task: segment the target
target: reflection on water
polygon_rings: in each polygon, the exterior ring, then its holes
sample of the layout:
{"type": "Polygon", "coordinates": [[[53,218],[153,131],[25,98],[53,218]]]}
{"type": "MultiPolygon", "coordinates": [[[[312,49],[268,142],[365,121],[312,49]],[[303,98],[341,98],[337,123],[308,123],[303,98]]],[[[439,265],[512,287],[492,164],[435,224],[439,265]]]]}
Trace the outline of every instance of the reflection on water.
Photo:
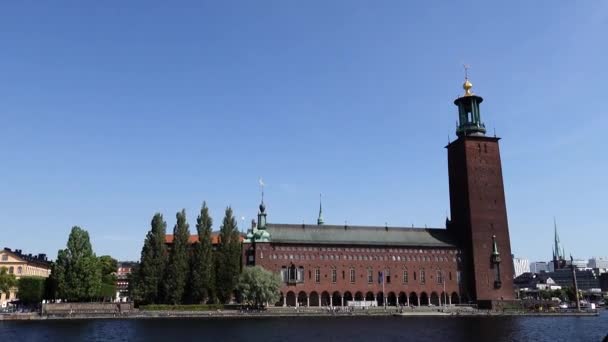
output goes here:
{"type": "Polygon", "coordinates": [[[398,317],[272,318],[222,319],[156,319],[110,320],[75,320],[16,322],[0,321],[0,341],[206,341],[316,341],[434,341],[592,341],[600,341],[608,332],[608,311],[604,311],[599,317],[398,317]]]}

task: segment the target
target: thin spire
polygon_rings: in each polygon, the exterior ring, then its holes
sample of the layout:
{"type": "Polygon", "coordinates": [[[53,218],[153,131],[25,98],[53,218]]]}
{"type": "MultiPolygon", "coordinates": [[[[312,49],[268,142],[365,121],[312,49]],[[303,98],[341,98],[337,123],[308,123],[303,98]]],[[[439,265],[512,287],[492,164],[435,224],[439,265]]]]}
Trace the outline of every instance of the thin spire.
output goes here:
{"type": "Polygon", "coordinates": [[[319,194],[319,213],[317,223],[319,225],[323,225],[324,223],[324,221],[322,215],[322,194],[319,194]]]}

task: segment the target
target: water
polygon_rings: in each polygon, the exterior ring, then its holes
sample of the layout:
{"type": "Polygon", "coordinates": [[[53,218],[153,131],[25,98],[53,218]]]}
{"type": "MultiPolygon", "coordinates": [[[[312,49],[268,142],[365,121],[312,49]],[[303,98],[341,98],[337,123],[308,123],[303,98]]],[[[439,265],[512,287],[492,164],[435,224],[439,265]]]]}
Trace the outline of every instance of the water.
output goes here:
{"type": "Polygon", "coordinates": [[[493,341],[601,341],[608,332],[608,311],[603,311],[599,317],[387,317],[251,318],[225,319],[165,319],[93,320],[29,321],[0,321],[0,341],[207,341],[221,342],[226,341],[311,341],[315,342],[326,341],[433,341],[493,341]]]}

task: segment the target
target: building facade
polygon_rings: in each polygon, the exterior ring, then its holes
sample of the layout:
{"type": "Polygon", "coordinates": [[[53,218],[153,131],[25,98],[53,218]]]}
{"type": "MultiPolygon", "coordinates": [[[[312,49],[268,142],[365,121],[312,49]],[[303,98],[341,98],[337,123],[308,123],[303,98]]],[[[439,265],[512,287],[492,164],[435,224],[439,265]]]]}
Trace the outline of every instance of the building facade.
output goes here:
{"type": "MultiPolygon", "coordinates": [[[[33,254],[23,254],[22,250],[16,249],[14,251],[8,248],[4,248],[0,253],[0,268],[6,268],[9,274],[14,274],[17,279],[24,277],[49,277],[51,270],[51,264],[47,259],[46,254],[31,255],[33,254]]],[[[16,289],[12,289],[8,294],[3,292],[0,296],[0,306],[5,307],[9,303],[17,299],[16,289]]]]}
{"type": "Polygon", "coordinates": [[[535,273],[548,272],[549,270],[548,263],[546,262],[532,262],[530,265],[530,271],[531,273],[535,273]]]}
{"type": "Polygon", "coordinates": [[[599,269],[604,270],[608,269],[608,257],[594,257],[588,260],[588,267],[594,269],[599,269]]]}
{"type": "Polygon", "coordinates": [[[116,291],[117,289],[116,300],[119,301],[128,301],[129,297],[129,291],[130,275],[137,265],[137,262],[127,261],[120,261],[117,263],[116,280],[116,291]]]}
{"type": "Polygon", "coordinates": [[[457,139],[449,143],[447,147],[451,219],[447,219],[445,228],[420,228],[377,226],[325,225],[320,207],[317,225],[267,223],[267,211],[263,200],[259,207],[257,225],[249,231],[243,245],[243,262],[247,265],[258,265],[282,275],[281,300],[275,304],[286,306],[312,306],[379,305],[436,305],[475,302],[481,306],[494,306],[501,302],[514,300],[515,296],[512,282],[514,270],[511,255],[498,137],[486,137],[479,106],[483,99],[471,92],[472,84],[465,78],[464,88],[465,94],[454,101],[458,109],[457,139]]]}
{"type": "Polygon", "coordinates": [[[528,259],[522,258],[517,258],[513,257],[514,273],[514,278],[518,277],[524,273],[530,272],[530,264],[528,259]]]}

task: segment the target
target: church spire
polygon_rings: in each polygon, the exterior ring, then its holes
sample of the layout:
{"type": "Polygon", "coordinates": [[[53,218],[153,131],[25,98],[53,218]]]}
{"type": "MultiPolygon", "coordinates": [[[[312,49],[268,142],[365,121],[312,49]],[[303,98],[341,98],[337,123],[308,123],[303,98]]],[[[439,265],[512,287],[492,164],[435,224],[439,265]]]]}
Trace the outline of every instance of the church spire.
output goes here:
{"type": "Polygon", "coordinates": [[[457,125],[456,133],[458,137],[470,135],[480,135],[482,136],[486,134],[485,124],[481,121],[479,105],[483,100],[483,98],[474,94],[471,90],[473,85],[468,78],[468,72],[469,66],[465,65],[465,79],[463,86],[465,93],[454,101],[454,104],[458,106],[459,114],[459,121],[457,125]]]}
{"type": "Polygon", "coordinates": [[[319,213],[317,223],[319,225],[323,225],[324,223],[324,221],[322,215],[322,196],[323,195],[319,194],[320,201],[319,206],[319,213]]]}
{"type": "Polygon", "coordinates": [[[557,230],[556,220],[554,216],[554,254],[557,259],[564,259],[565,261],[565,252],[562,245],[561,244],[557,230]]]}

